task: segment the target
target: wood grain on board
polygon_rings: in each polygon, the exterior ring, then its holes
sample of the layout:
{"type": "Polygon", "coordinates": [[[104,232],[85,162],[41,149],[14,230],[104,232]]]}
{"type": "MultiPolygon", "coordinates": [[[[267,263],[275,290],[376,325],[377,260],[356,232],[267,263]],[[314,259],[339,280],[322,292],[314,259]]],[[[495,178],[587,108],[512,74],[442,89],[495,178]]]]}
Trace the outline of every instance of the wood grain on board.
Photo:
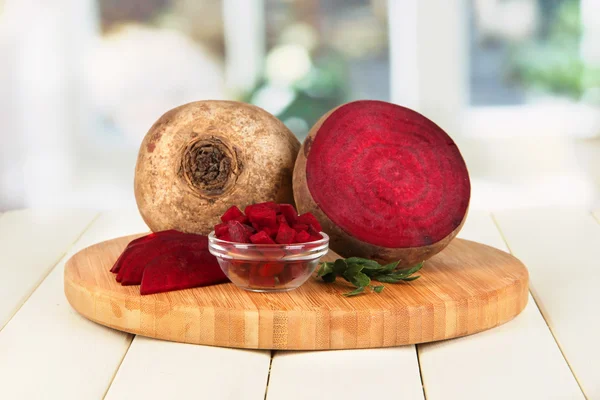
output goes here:
{"type": "Polygon", "coordinates": [[[285,293],[251,293],[228,284],[142,296],[137,286],[120,286],[109,269],[132,237],[125,237],[93,245],[70,258],[65,270],[65,292],[72,306],[83,315],[94,321],[113,328],[150,337],[182,342],[241,348],[280,349],[340,349],[386,347],[439,340],[471,334],[508,322],[526,306],[528,295],[528,273],[522,263],[507,253],[475,242],[456,240],[441,253],[428,261],[419,279],[408,284],[387,285],[382,294],[347,298],[341,295],[351,288],[343,284],[327,285],[313,278],[298,289],[285,293]]]}

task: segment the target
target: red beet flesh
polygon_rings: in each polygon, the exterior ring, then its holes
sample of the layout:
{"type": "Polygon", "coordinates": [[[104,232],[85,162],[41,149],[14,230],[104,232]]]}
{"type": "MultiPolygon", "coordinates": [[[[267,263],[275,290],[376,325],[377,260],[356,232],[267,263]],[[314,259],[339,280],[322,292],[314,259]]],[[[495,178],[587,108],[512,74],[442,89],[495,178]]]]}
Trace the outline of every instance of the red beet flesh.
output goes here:
{"type": "Polygon", "coordinates": [[[220,268],[215,257],[210,254],[207,250],[196,250],[185,247],[181,247],[156,259],[147,265],[144,271],[140,289],[140,293],[143,295],[210,285],[229,281],[220,268]]]}
{"type": "Polygon", "coordinates": [[[173,231],[162,231],[148,235],[130,242],[111,270],[117,270],[117,280],[124,285],[136,285],[141,283],[141,294],[149,294],[221,283],[228,281],[218,264],[216,258],[209,253],[208,246],[208,238],[204,236],[173,231]]]}
{"type": "Polygon", "coordinates": [[[216,224],[214,228],[216,237],[223,240],[241,243],[266,244],[282,244],[303,243],[323,239],[319,232],[323,229],[316,217],[310,213],[306,213],[299,216],[295,208],[289,204],[277,204],[273,202],[268,202],[246,206],[245,215],[234,205],[220,218],[227,223],[216,224]],[[304,234],[298,235],[301,231],[304,234]]]}
{"type": "Polygon", "coordinates": [[[251,243],[256,244],[275,244],[275,242],[265,231],[261,231],[257,233],[251,236],[250,235],[250,239],[251,243]]]}
{"type": "Polygon", "coordinates": [[[195,238],[197,240],[184,239],[155,241],[149,242],[142,246],[137,246],[126,251],[122,267],[117,276],[117,281],[124,285],[137,285],[141,284],[143,275],[146,267],[155,260],[167,254],[184,250],[201,251],[208,251],[207,240],[195,238]]]}
{"type": "Polygon", "coordinates": [[[447,237],[461,225],[466,214],[470,196],[470,183],[467,168],[457,147],[450,137],[434,123],[416,112],[393,104],[376,101],[357,101],[338,108],[325,119],[310,143],[305,143],[304,154],[308,154],[306,161],[306,184],[313,199],[323,213],[340,229],[360,241],[385,248],[405,248],[431,245],[447,237]]]}
{"type": "Polygon", "coordinates": [[[244,215],[243,214],[239,209],[237,206],[232,206],[221,216],[221,220],[224,224],[225,223],[229,221],[234,220],[239,217],[244,215]]]}
{"type": "MultiPolygon", "coordinates": [[[[195,238],[197,236],[184,233],[174,230],[167,230],[165,231],[154,232],[144,236],[143,236],[130,242],[126,248],[126,250],[132,249],[139,246],[161,240],[174,240],[195,238]]],[[[110,271],[114,273],[119,273],[125,257],[127,256],[128,252],[124,251],[114,264],[110,271]]],[[[117,280],[120,282],[120,279],[117,280]]]]}

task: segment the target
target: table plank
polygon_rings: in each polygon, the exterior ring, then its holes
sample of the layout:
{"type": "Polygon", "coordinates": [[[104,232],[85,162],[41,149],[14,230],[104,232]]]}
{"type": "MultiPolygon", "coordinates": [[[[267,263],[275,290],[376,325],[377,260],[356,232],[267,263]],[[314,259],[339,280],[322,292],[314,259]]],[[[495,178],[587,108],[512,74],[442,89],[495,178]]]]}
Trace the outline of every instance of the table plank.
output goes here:
{"type": "Polygon", "coordinates": [[[161,341],[140,336],[136,336],[106,396],[106,400],[127,399],[167,399],[171,398],[184,399],[264,399],[271,357],[271,351],[258,351],[222,348],[161,341]]]}
{"type": "Polygon", "coordinates": [[[347,400],[358,399],[386,399],[391,397],[401,399],[424,399],[415,349],[413,345],[393,348],[307,352],[276,352],[273,358],[267,396],[267,400],[342,399],[347,400]]]}
{"type": "Polygon", "coordinates": [[[9,320],[77,239],[98,213],[87,211],[44,211],[18,210],[8,212],[0,216],[0,278],[0,331],[9,320]]]}
{"type": "Polygon", "coordinates": [[[132,336],[97,325],[83,318],[70,307],[63,293],[63,274],[65,261],[74,252],[99,241],[148,230],[136,212],[112,212],[101,215],[89,228],[25,303],[13,318],[0,333],[0,398],[5,399],[39,398],[74,399],[101,398],[106,391],[123,356],[129,347],[132,336]]]}
{"type": "MultiPolygon", "coordinates": [[[[530,296],[529,302],[524,311],[511,322],[491,330],[467,337],[418,346],[421,369],[426,395],[429,400],[444,399],[526,399],[541,398],[582,399],[583,395],[534,301],[530,296]]],[[[465,225],[459,236],[463,238],[477,241],[507,251],[505,244],[490,215],[482,212],[471,212],[465,225]]]]}
{"type": "Polygon", "coordinates": [[[548,324],[552,330],[584,392],[591,399],[600,398],[600,322],[598,318],[600,301],[600,225],[589,212],[583,210],[561,209],[536,209],[495,212],[496,219],[512,252],[528,265],[530,273],[530,288],[548,324]]]}

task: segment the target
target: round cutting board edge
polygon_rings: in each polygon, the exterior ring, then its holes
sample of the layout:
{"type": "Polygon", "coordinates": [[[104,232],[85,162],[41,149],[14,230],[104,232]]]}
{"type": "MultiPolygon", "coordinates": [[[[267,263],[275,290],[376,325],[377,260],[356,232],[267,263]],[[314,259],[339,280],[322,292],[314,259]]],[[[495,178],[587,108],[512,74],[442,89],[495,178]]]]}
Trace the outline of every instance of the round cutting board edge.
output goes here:
{"type": "MultiPolygon", "coordinates": [[[[143,296],[139,295],[139,286],[120,287],[109,270],[128,242],[140,235],[133,235],[95,244],[74,255],[65,266],[65,294],[72,307],[85,317],[97,323],[126,332],[172,341],[237,348],[302,350],[375,348],[436,341],[473,334],[507,322],[523,311],[528,299],[528,272],[524,265],[512,255],[479,243],[456,239],[442,252],[426,262],[421,278],[408,284],[388,284],[381,294],[369,294],[348,298],[342,296],[350,287],[342,284],[326,285],[314,278],[298,289],[290,292],[269,294],[247,292],[228,284],[143,296]]],[[[325,256],[334,260],[338,255],[331,253],[325,256]]]]}

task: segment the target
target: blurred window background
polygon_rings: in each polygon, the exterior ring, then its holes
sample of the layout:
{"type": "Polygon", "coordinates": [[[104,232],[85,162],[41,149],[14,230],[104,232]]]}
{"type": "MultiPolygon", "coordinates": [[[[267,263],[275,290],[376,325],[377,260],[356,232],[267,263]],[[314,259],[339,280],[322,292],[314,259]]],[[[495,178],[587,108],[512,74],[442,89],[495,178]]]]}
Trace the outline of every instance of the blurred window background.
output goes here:
{"type": "Polygon", "coordinates": [[[74,207],[113,208],[133,206],[133,172],[139,143],[153,122],[168,109],[198,99],[229,99],[251,102],[275,114],[302,140],[319,117],[339,104],[356,99],[375,99],[395,102],[420,111],[447,130],[458,143],[470,169],[473,182],[473,208],[498,208],[549,205],[597,205],[600,175],[600,0],[317,0],[20,0],[0,0],[0,210],[21,207],[74,207]]]}

